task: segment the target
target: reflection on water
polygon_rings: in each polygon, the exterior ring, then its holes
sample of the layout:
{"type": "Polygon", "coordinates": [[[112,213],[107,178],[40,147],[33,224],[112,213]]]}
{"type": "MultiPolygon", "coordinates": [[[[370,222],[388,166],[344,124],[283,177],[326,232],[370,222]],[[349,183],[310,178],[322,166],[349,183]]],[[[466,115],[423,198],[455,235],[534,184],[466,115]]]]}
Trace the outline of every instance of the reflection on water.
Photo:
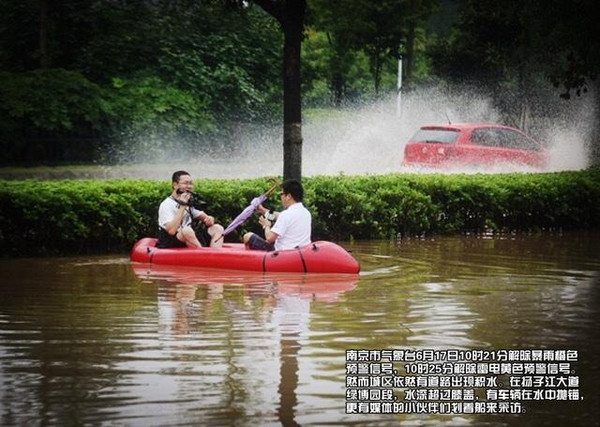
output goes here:
{"type": "Polygon", "coordinates": [[[159,425],[172,424],[301,425],[347,423],[386,425],[399,421],[417,424],[441,423],[504,425],[592,425],[598,420],[598,398],[600,331],[597,322],[600,312],[600,234],[588,232],[538,236],[511,236],[499,238],[447,237],[396,242],[357,242],[344,244],[361,261],[361,276],[274,274],[214,271],[130,264],[126,257],[107,257],[0,260],[0,424],[92,424],[159,425]],[[579,372],[584,401],[528,404],[528,413],[517,416],[345,415],[345,349],[358,349],[577,349],[580,353],[579,372]]]}

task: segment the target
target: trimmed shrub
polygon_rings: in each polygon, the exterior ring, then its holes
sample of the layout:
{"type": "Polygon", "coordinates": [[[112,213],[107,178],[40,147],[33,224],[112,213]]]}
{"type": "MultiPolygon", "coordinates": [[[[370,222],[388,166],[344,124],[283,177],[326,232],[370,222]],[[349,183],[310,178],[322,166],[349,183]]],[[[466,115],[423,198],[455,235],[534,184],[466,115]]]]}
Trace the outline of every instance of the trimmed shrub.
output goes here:
{"type": "MultiPolygon", "coordinates": [[[[398,235],[418,235],[432,233],[540,231],[555,229],[575,229],[598,228],[600,213],[600,170],[535,174],[470,175],[429,175],[395,174],[379,176],[348,177],[344,176],[304,178],[305,203],[313,214],[313,239],[343,240],[392,238],[398,235]]],[[[126,251],[138,238],[157,235],[157,207],[170,190],[169,183],[142,180],[80,181],[2,181],[0,191],[0,242],[2,255],[19,256],[126,251]]],[[[206,210],[225,226],[247,206],[251,199],[264,192],[270,185],[263,179],[246,180],[203,180],[197,189],[208,204],[206,210]]],[[[257,221],[250,219],[227,239],[236,242],[244,231],[261,231],[257,221]]],[[[269,208],[282,209],[276,197],[266,203],[269,208]]]]}

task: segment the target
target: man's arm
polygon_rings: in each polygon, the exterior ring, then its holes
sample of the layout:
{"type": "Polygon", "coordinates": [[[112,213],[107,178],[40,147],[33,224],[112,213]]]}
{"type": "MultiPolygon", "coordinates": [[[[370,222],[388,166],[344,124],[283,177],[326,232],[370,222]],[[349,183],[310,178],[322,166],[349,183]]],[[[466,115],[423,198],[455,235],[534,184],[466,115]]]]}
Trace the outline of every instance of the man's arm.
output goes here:
{"type": "Polygon", "coordinates": [[[278,216],[279,216],[279,212],[274,211],[270,211],[267,209],[261,204],[256,209],[257,212],[264,216],[264,215],[269,213],[274,216],[272,217],[274,218],[267,218],[270,220],[277,220],[278,216]]]}
{"type": "Polygon", "coordinates": [[[186,206],[179,205],[177,212],[173,219],[165,223],[164,227],[169,235],[175,235],[179,228],[183,219],[185,212],[186,206]]]}
{"type": "Polygon", "coordinates": [[[259,222],[263,227],[264,232],[265,236],[265,240],[270,243],[274,243],[279,236],[278,234],[271,231],[271,222],[268,220],[263,216],[259,217],[259,222]]]}

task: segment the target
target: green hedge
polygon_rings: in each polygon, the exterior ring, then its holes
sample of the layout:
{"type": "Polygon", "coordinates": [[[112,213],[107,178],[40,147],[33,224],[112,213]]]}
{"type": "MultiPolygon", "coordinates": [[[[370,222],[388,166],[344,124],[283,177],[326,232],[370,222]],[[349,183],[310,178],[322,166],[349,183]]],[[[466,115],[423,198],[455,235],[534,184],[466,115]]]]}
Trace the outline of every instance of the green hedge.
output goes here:
{"type": "MultiPolygon", "coordinates": [[[[304,178],[306,204],[313,213],[313,238],[334,240],[390,238],[399,235],[417,235],[428,233],[535,231],[555,229],[598,228],[600,212],[600,170],[538,174],[461,175],[419,175],[411,174],[357,177],[338,176],[304,178]]],[[[164,182],[133,180],[91,181],[1,181],[0,198],[0,242],[3,256],[125,251],[140,237],[156,235],[156,220],[158,205],[169,192],[169,184],[164,182]]],[[[262,179],[247,180],[201,180],[196,188],[208,203],[207,210],[224,226],[241,211],[251,199],[268,188],[268,183],[262,179]]],[[[246,230],[259,231],[257,221],[249,220],[231,239],[237,239],[246,230]]],[[[278,198],[273,198],[269,206],[280,209],[278,198]]]]}

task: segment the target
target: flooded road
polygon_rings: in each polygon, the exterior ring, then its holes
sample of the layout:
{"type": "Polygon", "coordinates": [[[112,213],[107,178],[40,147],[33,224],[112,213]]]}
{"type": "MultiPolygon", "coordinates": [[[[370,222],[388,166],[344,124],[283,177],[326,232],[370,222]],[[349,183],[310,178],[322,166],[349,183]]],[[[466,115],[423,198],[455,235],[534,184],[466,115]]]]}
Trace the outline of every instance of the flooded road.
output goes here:
{"type": "MultiPolygon", "coordinates": [[[[493,237],[458,236],[398,241],[342,242],[362,264],[360,276],[270,275],[131,265],[127,255],[94,257],[0,260],[0,425],[71,425],[88,424],[147,425],[321,425],[325,424],[390,425],[400,422],[415,425],[446,424],[469,425],[594,425],[599,418],[600,346],[600,232],[570,232],[565,234],[493,237]],[[559,369],[558,375],[571,379],[563,388],[570,394],[552,393],[543,399],[498,399],[496,407],[521,405],[517,413],[470,413],[469,404],[452,413],[400,413],[400,405],[390,406],[395,413],[376,413],[377,404],[365,411],[348,376],[353,376],[353,350],[402,351],[462,352],[473,349],[500,355],[503,349],[517,351],[522,376],[542,376],[541,369],[559,369]],[[568,370],[562,369],[566,352],[570,355],[568,370]]],[[[439,402],[481,402],[507,388],[507,375],[499,375],[499,383],[475,386],[476,398],[469,397],[470,385],[448,387],[460,391],[461,399],[446,399],[441,391],[428,396],[439,402]]],[[[411,393],[409,385],[393,388],[399,404],[411,393]]],[[[392,362],[399,376],[407,373],[399,357],[392,362]]],[[[429,385],[420,389],[446,389],[429,385]]]]}

